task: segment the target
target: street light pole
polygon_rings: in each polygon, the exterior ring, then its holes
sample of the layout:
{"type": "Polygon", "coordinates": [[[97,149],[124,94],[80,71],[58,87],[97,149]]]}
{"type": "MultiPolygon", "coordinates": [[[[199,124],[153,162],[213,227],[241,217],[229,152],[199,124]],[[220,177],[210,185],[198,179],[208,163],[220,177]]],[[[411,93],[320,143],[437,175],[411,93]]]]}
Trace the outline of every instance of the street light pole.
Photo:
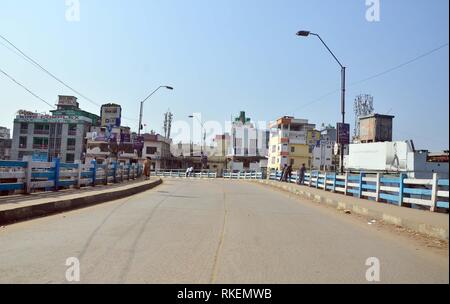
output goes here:
{"type": "MultiPolygon", "coordinates": [[[[203,122],[196,116],[192,115],[190,115],[189,118],[196,118],[199,123],[200,123],[202,130],[202,135],[201,150],[201,154],[203,154],[203,149],[206,142],[206,130],[205,130],[203,122]]],[[[206,147],[205,145],[205,149],[206,151],[206,147]]]]}
{"type": "MultiPolygon", "coordinates": [[[[307,31],[299,31],[298,33],[297,31],[297,36],[303,37],[307,37],[311,35],[318,37],[319,39],[326,48],[337,62],[341,68],[341,105],[342,123],[343,124],[342,128],[345,124],[345,105],[346,99],[345,101],[346,95],[346,68],[338,59],[328,46],[324,41],[318,34],[307,31]]],[[[341,160],[340,167],[341,173],[344,173],[344,146],[341,142],[340,156],[341,160]]]]}
{"type": "Polygon", "coordinates": [[[139,123],[138,130],[138,136],[142,135],[141,134],[142,125],[143,113],[143,108],[145,101],[146,101],[158,91],[159,89],[164,88],[165,88],[169,90],[173,90],[175,88],[168,86],[160,86],[155,90],[142,101],[141,100],[140,107],[139,123]]]}

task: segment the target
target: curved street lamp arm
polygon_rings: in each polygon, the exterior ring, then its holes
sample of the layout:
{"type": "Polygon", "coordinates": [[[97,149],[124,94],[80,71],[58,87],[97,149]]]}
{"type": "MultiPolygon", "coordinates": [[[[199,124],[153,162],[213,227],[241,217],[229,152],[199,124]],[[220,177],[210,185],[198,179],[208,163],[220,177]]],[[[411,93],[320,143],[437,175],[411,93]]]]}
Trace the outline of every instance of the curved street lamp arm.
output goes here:
{"type": "Polygon", "coordinates": [[[345,68],[338,59],[328,46],[320,36],[321,35],[319,35],[315,33],[310,33],[310,35],[313,35],[319,38],[319,39],[327,49],[330,53],[340,66],[343,70],[345,68]]]}

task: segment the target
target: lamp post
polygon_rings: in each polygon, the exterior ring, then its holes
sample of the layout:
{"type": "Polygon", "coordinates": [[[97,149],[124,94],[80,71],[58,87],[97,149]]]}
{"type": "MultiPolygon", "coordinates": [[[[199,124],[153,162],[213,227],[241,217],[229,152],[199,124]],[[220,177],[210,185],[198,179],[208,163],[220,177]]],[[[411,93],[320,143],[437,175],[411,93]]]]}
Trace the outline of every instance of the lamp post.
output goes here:
{"type": "Polygon", "coordinates": [[[160,86],[155,90],[140,103],[140,108],[139,123],[138,136],[142,135],[141,134],[142,124],[143,112],[143,108],[145,101],[146,101],[158,91],[159,89],[164,88],[168,89],[169,90],[173,90],[174,88],[170,86],[160,86]]]}
{"type": "MultiPolygon", "coordinates": [[[[302,31],[304,30],[297,32],[297,36],[302,37],[307,37],[311,35],[318,37],[319,39],[330,53],[339,65],[341,68],[341,106],[342,122],[343,126],[341,127],[344,127],[345,123],[345,104],[346,82],[346,67],[341,64],[341,63],[335,55],[324,41],[318,34],[310,32],[311,31],[302,31]]],[[[340,167],[341,173],[344,173],[344,146],[341,142],[340,156],[341,160],[340,167]]]]}
{"type": "Polygon", "coordinates": [[[187,116],[192,119],[196,118],[199,123],[200,123],[202,130],[202,134],[201,151],[202,156],[203,154],[203,148],[205,144],[206,140],[206,130],[205,130],[203,122],[196,116],[194,115],[187,116]]]}

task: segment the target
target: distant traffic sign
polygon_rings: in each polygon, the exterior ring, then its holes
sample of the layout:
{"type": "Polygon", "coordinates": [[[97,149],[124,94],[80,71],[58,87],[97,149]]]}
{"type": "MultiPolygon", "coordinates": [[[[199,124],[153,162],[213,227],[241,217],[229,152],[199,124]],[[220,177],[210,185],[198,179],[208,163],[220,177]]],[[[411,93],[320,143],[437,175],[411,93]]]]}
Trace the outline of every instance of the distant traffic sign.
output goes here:
{"type": "Polygon", "coordinates": [[[344,145],[349,145],[350,143],[350,124],[346,124],[338,123],[337,126],[337,136],[338,144],[344,145]]]}

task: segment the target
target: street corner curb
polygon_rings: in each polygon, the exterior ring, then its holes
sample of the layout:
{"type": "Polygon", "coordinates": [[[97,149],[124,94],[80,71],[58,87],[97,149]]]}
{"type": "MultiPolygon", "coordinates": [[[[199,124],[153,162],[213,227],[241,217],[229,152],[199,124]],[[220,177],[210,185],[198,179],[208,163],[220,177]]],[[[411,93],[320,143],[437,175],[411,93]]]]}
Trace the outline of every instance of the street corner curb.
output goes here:
{"type": "Polygon", "coordinates": [[[46,203],[23,207],[19,207],[14,209],[0,211],[0,225],[6,225],[33,219],[52,215],[73,210],[84,208],[120,199],[140,193],[150,190],[162,184],[163,180],[161,179],[123,189],[118,189],[103,193],[94,194],[90,196],[85,196],[73,199],[62,199],[58,201],[53,201],[46,203]]]}

